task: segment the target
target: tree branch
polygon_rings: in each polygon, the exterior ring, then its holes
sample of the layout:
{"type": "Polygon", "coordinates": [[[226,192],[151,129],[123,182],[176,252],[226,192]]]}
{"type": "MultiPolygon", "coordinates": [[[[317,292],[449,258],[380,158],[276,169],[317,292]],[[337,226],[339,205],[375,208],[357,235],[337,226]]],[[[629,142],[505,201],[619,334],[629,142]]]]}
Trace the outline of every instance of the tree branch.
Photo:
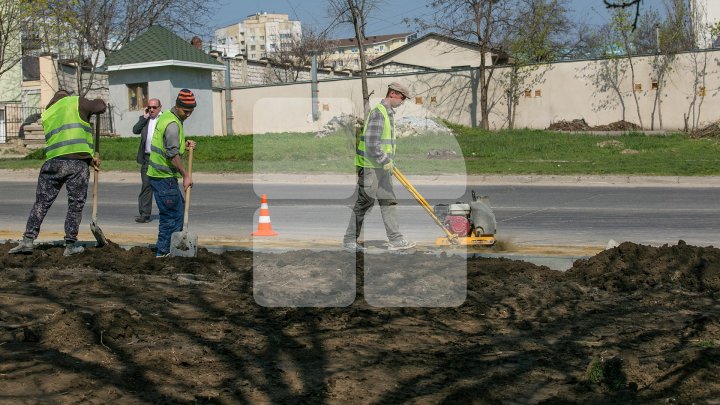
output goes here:
{"type": "Polygon", "coordinates": [[[633,0],[623,1],[618,3],[616,2],[612,2],[608,0],[603,0],[606,7],[610,9],[613,8],[625,8],[634,6],[636,7],[634,21],[632,27],[633,32],[637,27],[638,21],[640,13],[640,5],[642,0],[633,0]]]}

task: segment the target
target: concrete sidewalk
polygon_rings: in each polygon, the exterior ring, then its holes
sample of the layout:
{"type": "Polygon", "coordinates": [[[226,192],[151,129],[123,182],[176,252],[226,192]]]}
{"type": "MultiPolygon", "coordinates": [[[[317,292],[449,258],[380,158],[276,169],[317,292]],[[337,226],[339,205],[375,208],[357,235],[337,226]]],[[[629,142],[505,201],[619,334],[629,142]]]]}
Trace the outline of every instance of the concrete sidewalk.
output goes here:
{"type": "MultiPolygon", "coordinates": [[[[619,175],[571,175],[567,176],[541,175],[422,175],[407,174],[413,184],[424,185],[442,184],[503,185],[556,185],[579,186],[605,186],[652,187],[656,186],[673,187],[696,187],[711,188],[720,187],[720,176],[641,176],[619,175]]],[[[303,174],[263,173],[259,174],[241,173],[207,173],[197,172],[192,174],[196,183],[292,184],[310,184],[323,185],[354,184],[356,180],[355,174],[303,174]]],[[[40,168],[15,170],[0,169],[0,177],[2,181],[35,182],[40,168]]],[[[102,182],[140,183],[140,172],[102,171],[100,178],[102,182]]]]}

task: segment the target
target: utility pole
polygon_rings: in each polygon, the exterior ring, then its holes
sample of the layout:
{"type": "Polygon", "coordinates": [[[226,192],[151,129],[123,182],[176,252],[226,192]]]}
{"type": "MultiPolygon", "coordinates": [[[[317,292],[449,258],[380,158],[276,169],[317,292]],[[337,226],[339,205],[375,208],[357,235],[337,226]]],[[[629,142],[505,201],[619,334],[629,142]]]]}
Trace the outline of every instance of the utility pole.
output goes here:
{"type": "Polygon", "coordinates": [[[319,91],[318,88],[318,78],[317,71],[318,67],[317,58],[317,51],[312,51],[311,70],[311,99],[312,117],[313,121],[317,121],[319,119],[318,96],[319,91]]]}
{"type": "Polygon", "coordinates": [[[233,134],[233,115],[232,111],[231,90],[231,67],[230,62],[231,58],[224,56],[224,60],[226,65],[225,78],[225,99],[226,121],[226,135],[233,134]]]}

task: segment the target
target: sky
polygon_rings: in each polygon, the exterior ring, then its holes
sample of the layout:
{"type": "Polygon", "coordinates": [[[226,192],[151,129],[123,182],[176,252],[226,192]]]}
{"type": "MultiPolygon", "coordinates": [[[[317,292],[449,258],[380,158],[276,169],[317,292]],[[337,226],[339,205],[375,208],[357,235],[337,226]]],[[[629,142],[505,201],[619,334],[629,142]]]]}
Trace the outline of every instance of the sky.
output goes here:
{"type": "MultiPolygon", "coordinates": [[[[327,8],[327,0],[265,0],[259,1],[237,0],[217,0],[221,4],[212,18],[214,28],[218,28],[242,21],[249,15],[262,12],[288,14],[291,19],[300,21],[303,25],[313,27],[317,31],[322,31],[331,24],[332,20],[328,15],[327,8]]],[[[385,0],[380,2],[380,8],[373,13],[368,23],[367,35],[377,35],[416,31],[418,27],[403,23],[404,18],[429,18],[432,14],[432,10],[426,7],[430,0],[385,0]]],[[[568,6],[572,10],[571,15],[572,19],[594,25],[600,25],[606,20],[608,15],[602,0],[568,0],[568,6]]],[[[350,25],[331,32],[331,37],[336,38],[352,37],[354,34],[350,25]]],[[[642,3],[643,9],[654,6],[659,0],[647,0],[642,3]]]]}

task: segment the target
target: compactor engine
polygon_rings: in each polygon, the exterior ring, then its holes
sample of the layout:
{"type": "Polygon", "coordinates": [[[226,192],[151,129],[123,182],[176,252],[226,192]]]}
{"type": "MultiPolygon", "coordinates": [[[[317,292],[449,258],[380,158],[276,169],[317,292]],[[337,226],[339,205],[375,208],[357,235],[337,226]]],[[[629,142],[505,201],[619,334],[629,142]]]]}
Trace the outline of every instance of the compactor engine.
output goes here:
{"type": "MultiPolygon", "coordinates": [[[[495,243],[496,223],[495,217],[490,205],[489,199],[486,195],[478,197],[473,190],[471,202],[459,202],[448,204],[438,204],[433,207],[435,214],[449,232],[457,237],[461,245],[492,245],[495,243]]],[[[439,238],[435,243],[442,245],[449,243],[448,238],[439,238]]]]}

